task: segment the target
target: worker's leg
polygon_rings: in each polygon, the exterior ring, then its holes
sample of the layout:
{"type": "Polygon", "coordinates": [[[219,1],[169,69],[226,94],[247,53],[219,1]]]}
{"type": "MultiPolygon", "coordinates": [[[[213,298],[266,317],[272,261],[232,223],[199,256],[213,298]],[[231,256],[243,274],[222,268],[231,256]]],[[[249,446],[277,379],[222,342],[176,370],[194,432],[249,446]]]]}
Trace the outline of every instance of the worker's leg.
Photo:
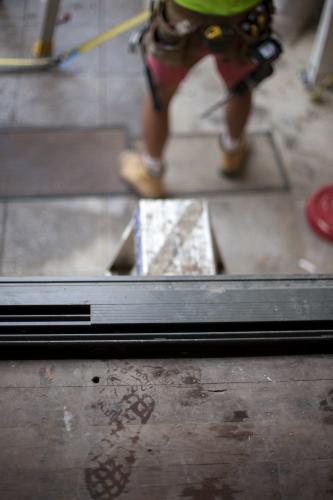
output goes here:
{"type": "Polygon", "coordinates": [[[180,82],[184,79],[190,68],[179,65],[170,65],[162,62],[151,56],[148,56],[148,65],[152,75],[155,85],[160,107],[160,111],[155,111],[153,104],[152,97],[149,93],[145,98],[144,107],[144,147],[143,154],[139,154],[135,152],[126,152],[121,156],[120,175],[125,182],[141,196],[157,198],[164,194],[163,184],[164,162],[163,156],[169,133],[169,108],[172,98],[176,92],[180,82]]]}
{"type": "Polygon", "coordinates": [[[169,107],[171,100],[177,89],[177,85],[169,85],[161,84],[156,88],[159,102],[161,108],[158,112],[154,110],[152,99],[150,94],[146,95],[144,103],[144,145],[145,151],[150,157],[162,160],[169,133],[169,107]]]}
{"type": "Polygon", "coordinates": [[[240,139],[243,135],[251,112],[252,100],[252,96],[250,90],[240,95],[237,95],[233,98],[226,104],[225,111],[225,117],[227,130],[232,140],[240,139]]]}
{"type": "MultiPolygon", "coordinates": [[[[247,154],[246,133],[246,128],[251,111],[252,103],[252,98],[251,91],[246,91],[243,93],[235,96],[225,105],[225,130],[221,137],[221,173],[228,175],[238,174],[245,162],[247,154]]],[[[230,91],[235,84],[243,80],[254,67],[253,63],[242,64],[237,62],[225,62],[222,56],[216,56],[216,62],[219,73],[225,82],[230,91]]]]}

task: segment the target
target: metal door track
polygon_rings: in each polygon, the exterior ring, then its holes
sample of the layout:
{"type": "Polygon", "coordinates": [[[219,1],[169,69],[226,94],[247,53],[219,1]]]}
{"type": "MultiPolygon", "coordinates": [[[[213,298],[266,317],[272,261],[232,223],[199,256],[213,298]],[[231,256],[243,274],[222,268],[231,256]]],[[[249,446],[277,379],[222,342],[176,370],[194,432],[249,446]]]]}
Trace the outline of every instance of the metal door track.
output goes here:
{"type": "Polygon", "coordinates": [[[268,352],[272,354],[283,351],[302,352],[306,349],[326,352],[333,344],[333,276],[297,277],[220,277],[204,278],[116,278],[97,280],[44,279],[0,280],[0,350],[2,358],[11,357],[96,357],[166,355],[178,356],[211,354],[218,356],[235,352],[241,354],[268,352]]]}

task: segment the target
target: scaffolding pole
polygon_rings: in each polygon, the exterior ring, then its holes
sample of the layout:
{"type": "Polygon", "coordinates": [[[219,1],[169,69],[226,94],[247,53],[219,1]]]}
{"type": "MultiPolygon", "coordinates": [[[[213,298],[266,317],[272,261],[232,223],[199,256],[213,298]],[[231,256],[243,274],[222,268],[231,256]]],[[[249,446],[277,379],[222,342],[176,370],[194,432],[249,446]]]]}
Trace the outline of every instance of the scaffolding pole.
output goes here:
{"type": "Polygon", "coordinates": [[[307,81],[311,89],[319,85],[319,87],[327,82],[327,88],[333,84],[333,59],[332,55],[333,51],[333,0],[326,0],[322,14],[320,23],[309,64],[307,71],[307,81]]]}
{"type": "Polygon", "coordinates": [[[58,17],[58,14],[61,0],[47,0],[45,4],[45,8],[44,13],[42,27],[39,38],[35,42],[33,48],[33,53],[35,57],[48,57],[52,55],[53,47],[53,36],[58,17]]]}

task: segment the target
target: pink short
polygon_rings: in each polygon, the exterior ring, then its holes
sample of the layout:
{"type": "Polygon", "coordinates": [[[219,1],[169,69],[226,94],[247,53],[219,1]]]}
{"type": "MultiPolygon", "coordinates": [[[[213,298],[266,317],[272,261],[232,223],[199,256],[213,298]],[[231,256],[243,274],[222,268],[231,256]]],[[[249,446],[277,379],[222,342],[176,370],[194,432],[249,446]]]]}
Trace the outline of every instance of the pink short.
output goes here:
{"type": "MultiPolygon", "coordinates": [[[[149,54],[147,58],[148,65],[155,81],[158,84],[163,84],[173,86],[177,86],[184,80],[191,68],[183,66],[171,65],[161,61],[150,54],[149,54]]],[[[218,71],[228,87],[231,87],[244,78],[255,66],[254,62],[243,64],[236,62],[225,62],[223,56],[224,55],[216,54],[218,55],[213,55],[216,65],[218,71]]],[[[198,62],[208,55],[208,51],[202,50],[198,57],[198,62]]]]}

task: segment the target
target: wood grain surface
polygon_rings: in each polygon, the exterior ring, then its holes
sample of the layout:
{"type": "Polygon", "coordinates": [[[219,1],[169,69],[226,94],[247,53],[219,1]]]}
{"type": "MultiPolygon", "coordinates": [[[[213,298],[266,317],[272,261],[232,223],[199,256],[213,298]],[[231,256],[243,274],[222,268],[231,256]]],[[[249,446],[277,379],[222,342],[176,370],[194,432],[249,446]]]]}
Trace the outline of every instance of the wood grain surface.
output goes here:
{"type": "Polygon", "coordinates": [[[8,361],[0,363],[0,483],[2,500],[117,499],[135,500],[186,499],[198,500],[219,499],[333,499],[333,356],[295,356],[290,357],[240,358],[226,359],[77,361],[8,361]]]}

